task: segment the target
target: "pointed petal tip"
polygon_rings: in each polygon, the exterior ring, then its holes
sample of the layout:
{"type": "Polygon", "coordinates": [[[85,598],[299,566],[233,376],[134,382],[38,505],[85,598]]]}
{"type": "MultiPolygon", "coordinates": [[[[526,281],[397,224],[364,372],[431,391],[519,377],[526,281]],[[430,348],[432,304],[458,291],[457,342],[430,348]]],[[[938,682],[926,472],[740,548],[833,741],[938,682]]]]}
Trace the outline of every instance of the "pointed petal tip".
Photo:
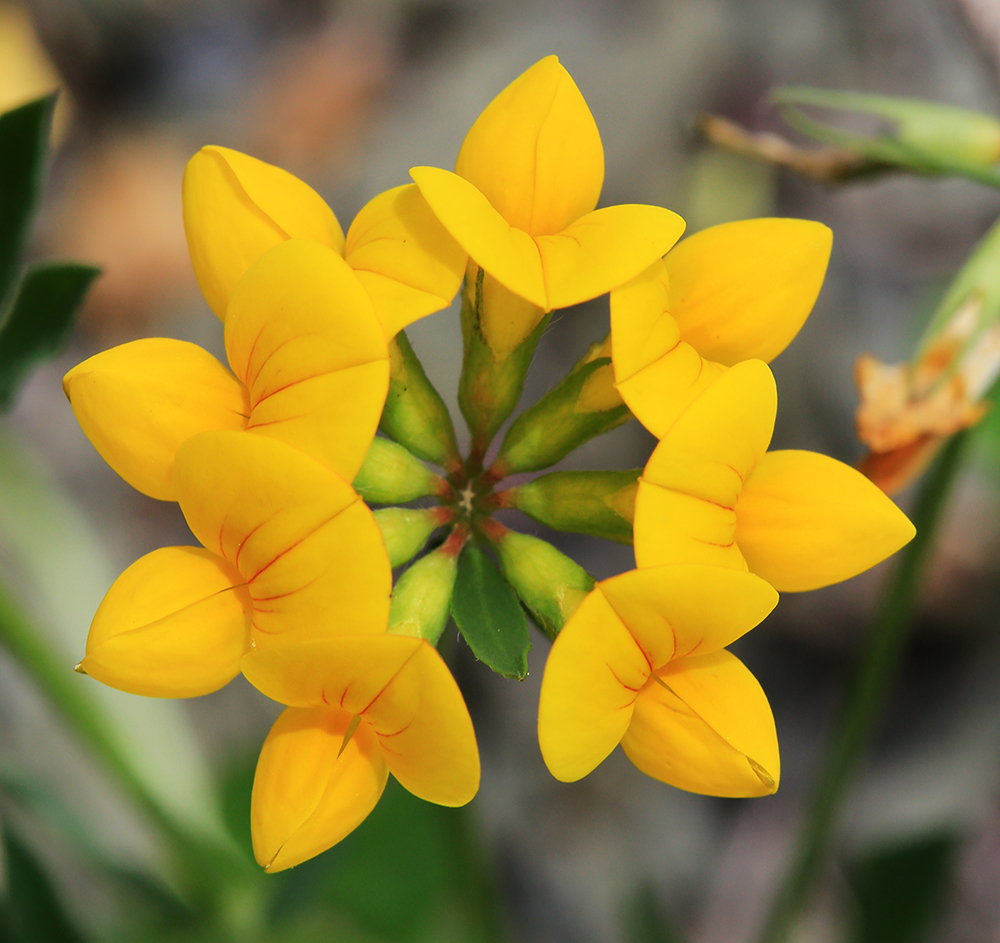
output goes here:
{"type": "Polygon", "coordinates": [[[73,670],[77,673],[83,675],[88,675],[88,672],[84,669],[83,664],[83,660],[82,660],[74,666],[73,670]]]}

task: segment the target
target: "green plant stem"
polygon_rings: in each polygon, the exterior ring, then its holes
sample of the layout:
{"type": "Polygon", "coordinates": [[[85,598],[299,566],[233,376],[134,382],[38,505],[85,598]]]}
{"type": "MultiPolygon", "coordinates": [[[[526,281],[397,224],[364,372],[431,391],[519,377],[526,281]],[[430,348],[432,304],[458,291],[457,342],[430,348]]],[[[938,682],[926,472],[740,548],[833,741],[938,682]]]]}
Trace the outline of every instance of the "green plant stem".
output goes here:
{"type": "Polygon", "coordinates": [[[895,574],[878,609],[849,694],[829,745],[820,776],[810,801],[794,857],[759,938],[760,943],[784,943],[813,886],[819,870],[829,850],[837,819],[847,788],[871,736],[894,677],[913,620],[922,573],[932,547],[936,526],[961,462],[961,455],[968,433],[959,433],[951,439],[924,481],[913,514],[917,535],[903,551],[895,574]]]}
{"type": "Polygon", "coordinates": [[[82,691],[83,680],[52,652],[39,631],[12,600],[6,587],[0,584],[0,641],[32,678],[73,731],[101,761],[118,782],[171,842],[178,873],[191,904],[212,910],[225,903],[220,896],[220,878],[228,886],[240,882],[241,874],[251,871],[234,852],[191,833],[166,812],[130,764],[106,726],[100,710],[82,691]]]}

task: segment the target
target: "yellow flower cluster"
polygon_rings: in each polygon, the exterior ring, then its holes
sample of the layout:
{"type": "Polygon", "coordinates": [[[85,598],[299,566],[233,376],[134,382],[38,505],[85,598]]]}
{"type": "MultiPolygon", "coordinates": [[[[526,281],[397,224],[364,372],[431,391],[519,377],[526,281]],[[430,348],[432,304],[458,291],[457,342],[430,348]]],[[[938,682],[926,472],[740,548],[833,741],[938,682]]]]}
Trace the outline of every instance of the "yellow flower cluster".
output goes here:
{"type": "Polygon", "coordinates": [[[809,452],[767,452],[776,410],[776,389],[767,365],[797,333],[819,293],[831,244],[829,229],[812,222],[772,219],[718,226],[679,243],[683,220],[652,205],[596,208],[603,181],[603,149],[593,118],[571,78],[553,55],[534,65],[490,103],[465,138],[454,172],[414,167],[412,183],[375,197],[344,234],[332,211],[312,189],[284,171],[223,147],[206,147],[191,160],[184,179],[184,218],[194,270],[209,305],[223,322],[229,368],[195,345],[168,339],[140,340],[97,355],[68,372],[63,385],[82,428],[109,464],[134,487],[155,498],[177,501],[200,547],[164,547],[138,560],[112,586],[94,619],[81,670],[110,685],[145,696],[193,696],[216,690],[241,672],[263,693],[287,706],[262,748],[253,793],[251,822],[256,859],[271,872],[297,864],[335,843],[360,823],[378,800],[390,771],[414,794],[448,806],[469,802],[479,786],[479,759],[471,721],[455,682],[431,643],[443,627],[457,559],[467,539],[490,539],[490,503],[480,500],[497,482],[479,467],[449,469],[445,515],[396,514],[396,526],[422,519],[410,556],[439,524],[454,526],[449,538],[403,576],[393,600],[390,555],[376,519],[351,485],[369,452],[386,402],[393,338],[406,324],[449,305],[464,278],[478,298],[481,335],[497,364],[526,340],[547,312],[611,292],[610,368],[593,377],[608,388],[587,394],[605,410],[624,403],[660,441],[640,479],[634,506],[635,570],[597,584],[569,617],[548,656],[539,709],[539,741],[552,774],[573,781],[591,770],[620,743],[639,769],[682,788],[731,797],[771,793],[779,779],[777,741],[768,703],[756,680],[724,647],[766,618],[781,591],[810,589],[850,577],[887,557],[913,536],[911,524],[873,485],[841,463],[809,452]],[[413,617],[390,617],[402,597],[435,601],[432,630],[413,617]],[[425,593],[416,579],[445,572],[447,592],[425,593]]]}

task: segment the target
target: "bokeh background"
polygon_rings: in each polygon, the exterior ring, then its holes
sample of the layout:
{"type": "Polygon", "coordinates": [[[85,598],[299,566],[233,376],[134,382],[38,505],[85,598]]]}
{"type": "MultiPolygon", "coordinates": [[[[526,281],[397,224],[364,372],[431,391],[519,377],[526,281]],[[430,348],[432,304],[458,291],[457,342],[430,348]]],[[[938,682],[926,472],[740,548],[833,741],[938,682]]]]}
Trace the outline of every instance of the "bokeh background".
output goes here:
{"type": "MultiPolygon", "coordinates": [[[[853,362],[864,351],[889,361],[907,359],[937,296],[1000,211],[1000,193],[966,182],[897,177],[829,189],[706,145],[693,130],[698,114],[714,111],[758,130],[783,128],[766,95],[773,85],[802,84],[926,98],[996,114],[1000,92],[1000,4],[993,0],[241,0],[0,0],[0,109],[59,84],[63,89],[50,182],[32,251],[102,266],[68,351],[38,371],[0,428],[0,573],[70,669],[82,654],[90,617],[114,577],[138,556],[162,545],[191,541],[179,509],[136,494],[110,471],[80,432],[59,387],[64,370],[104,347],[153,334],[193,340],[221,354],[221,329],[198,292],[188,261],[179,208],[184,162],[203,143],[226,144],[287,168],[317,188],[346,226],[361,205],[423,163],[451,168],[466,129],[498,90],[540,57],[555,51],[578,83],[600,127],[608,164],[602,204],[651,201],[682,213],[691,232],[727,220],[769,215],[817,218],[835,231],[826,285],[803,332],[774,365],[780,394],[776,446],[809,448],[855,462],[853,362]]],[[[753,939],[785,865],[822,748],[891,562],[838,587],[784,599],[775,614],[734,648],[761,680],[774,708],[783,757],[782,789],[772,798],[742,801],[692,796],[645,778],[618,752],[582,783],[560,785],[544,770],[533,729],[547,641],[536,634],[527,681],[506,681],[476,662],[450,629],[445,647],[475,720],[484,766],[483,788],[465,813],[440,812],[393,790],[356,834],[318,861],[231,897],[221,921],[242,939],[363,940],[671,941],[730,943],[753,939]]],[[[1000,940],[1000,422],[987,419],[948,507],[922,594],[918,623],[874,746],[851,791],[837,843],[814,903],[794,931],[796,943],[888,939],[914,907],[927,909],[924,939],[963,943],[1000,940]]],[[[83,746],[23,671],[0,650],[0,825],[12,829],[43,865],[82,940],[227,939],[166,905],[171,886],[160,835],[83,746]]],[[[217,694],[187,702],[143,702],[83,678],[153,791],[188,826],[246,847],[252,762],[277,709],[239,679],[217,694]]],[[[527,404],[551,386],[607,327],[607,299],[561,313],[540,342],[524,398],[527,404]]],[[[453,405],[462,352],[456,309],[419,321],[407,334],[447,401],[453,405]]],[[[571,455],[565,467],[636,467],[645,462],[652,440],[633,422],[571,455]]],[[[630,549],[550,532],[523,520],[601,578],[630,567],[630,549]]]]}

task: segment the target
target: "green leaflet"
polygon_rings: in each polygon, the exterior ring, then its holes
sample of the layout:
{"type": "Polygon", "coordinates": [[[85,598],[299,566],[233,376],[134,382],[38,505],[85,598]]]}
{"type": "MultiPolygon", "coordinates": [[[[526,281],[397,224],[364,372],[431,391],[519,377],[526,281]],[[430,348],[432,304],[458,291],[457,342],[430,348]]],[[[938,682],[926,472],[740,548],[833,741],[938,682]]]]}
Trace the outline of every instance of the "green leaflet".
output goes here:
{"type": "Polygon", "coordinates": [[[484,551],[473,544],[468,544],[460,554],[458,572],[451,604],[451,613],[460,631],[475,655],[493,670],[507,677],[523,680],[528,674],[527,653],[531,648],[528,623],[514,590],[501,575],[496,566],[484,551]]]}
{"type": "Polygon", "coordinates": [[[42,187],[55,95],[50,95],[0,115],[0,312],[4,309],[18,276],[20,263],[42,187]]]}
{"type": "Polygon", "coordinates": [[[72,263],[42,263],[30,269],[21,282],[10,314],[0,330],[0,409],[6,409],[11,405],[19,388],[37,361],[54,356],[62,346],[72,326],[75,313],[100,270],[90,266],[72,263]]]}

